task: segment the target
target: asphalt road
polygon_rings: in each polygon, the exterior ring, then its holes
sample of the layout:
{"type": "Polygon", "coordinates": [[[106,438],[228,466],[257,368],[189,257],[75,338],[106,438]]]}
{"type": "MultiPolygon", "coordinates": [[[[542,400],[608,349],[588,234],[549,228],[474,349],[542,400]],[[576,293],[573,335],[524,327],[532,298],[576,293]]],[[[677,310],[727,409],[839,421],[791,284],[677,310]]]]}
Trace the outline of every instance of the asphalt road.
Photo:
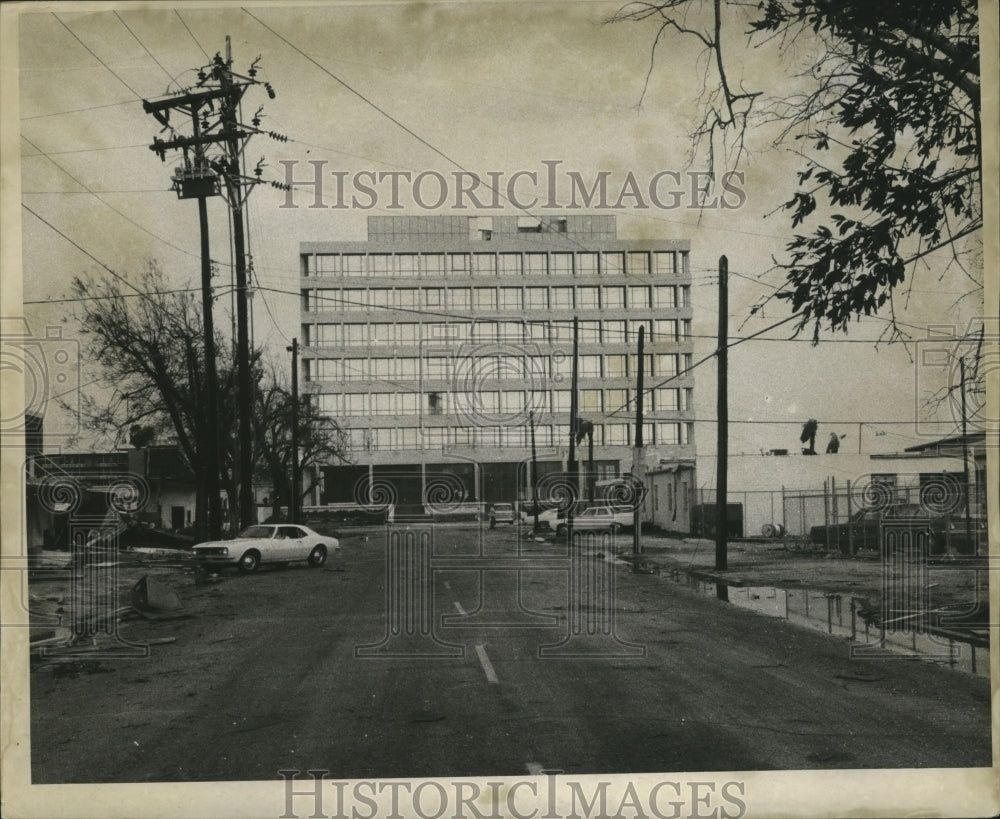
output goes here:
{"type": "Polygon", "coordinates": [[[31,677],[33,783],[274,780],[281,770],[321,769],[338,778],[507,775],[559,771],[568,773],[989,766],[989,680],[921,662],[850,659],[847,642],[730,606],[607,558],[607,545],[590,544],[573,560],[562,546],[520,539],[510,526],[481,533],[470,527],[439,527],[425,534],[417,527],[389,544],[381,531],[342,538],[345,571],[296,566],[244,576],[228,572],[216,584],[196,584],[194,575],[177,572],[158,576],[178,589],[190,618],[122,624],[122,632],[135,639],[176,636],[141,660],[109,660],[75,666],[38,665],[31,677]]]}

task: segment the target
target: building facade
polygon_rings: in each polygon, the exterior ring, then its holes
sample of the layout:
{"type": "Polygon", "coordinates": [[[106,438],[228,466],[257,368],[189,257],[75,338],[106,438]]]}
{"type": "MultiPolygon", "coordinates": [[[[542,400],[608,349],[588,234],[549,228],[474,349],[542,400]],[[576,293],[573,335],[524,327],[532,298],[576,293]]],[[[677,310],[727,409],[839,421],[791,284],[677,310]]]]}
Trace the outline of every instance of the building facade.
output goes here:
{"type": "Polygon", "coordinates": [[[370,216],[365,242],[309,242],[300,244],[302,369],[306,393],[347,431],[352,465],[324,467],[321,486],[307,502],[318,505],[364,501],[364,488],[381,475],[392,485],[396,503],[425,504],[435,485],[461,483],[466,501],[487,502],[529,499],[533,443],[541,476],[565,470],[569,455],[574,318],[578,329],[578,417],[592,424],[592,434],[581,440],[576,454],[582,470],[588,468],[591,437],[595,481],[616,477],[632,469],[639,329],[644,328],[644,446],[648,462],[694,457],[693,376],[685,373],[692,358],[689,243],[677,241],[625,241],[617,238],[614,216],[534,217],[370,216]]]}

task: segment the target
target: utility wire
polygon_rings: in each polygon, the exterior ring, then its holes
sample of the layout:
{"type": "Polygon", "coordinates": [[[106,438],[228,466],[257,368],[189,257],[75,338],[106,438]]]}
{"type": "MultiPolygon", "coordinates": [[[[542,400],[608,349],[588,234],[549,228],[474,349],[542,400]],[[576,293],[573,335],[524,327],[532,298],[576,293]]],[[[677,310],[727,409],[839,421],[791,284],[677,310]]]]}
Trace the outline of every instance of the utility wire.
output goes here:
{"type": "Polygon", "coordinates": [[[21,154],[22,158],[28,158],[38,156],[47,156],[68,154],[83,153],[142,148],[148,147],[144,144],[136,144],[132,145],[110,146],[95,148],[66,150],[60,151],[50,151],[46,153],[26,154],[21,154]]]}
{"type": "MultiPolygon", "coordinates": [[[[447,162],[466,174],[475,175],[456,160],[421,136],[368,97],[350,85],[282,35],[269,26],[244,6],[241,10],[282,42],[348,91],[447,162]]],[[[571,234],[553,233],[549,235],[566,241],[583,250],[588,249],[571,234]]],[[[537,220],[543,218],[531,213],[528,209],[511,202],[521,212],[537,220]]],[[[508,201],[512,200],[487,184],[486,188],[508,201]]],[[[625,275],[630,276],[636,275],[629,273],[626,268],[625,275]]]]}
{"type": "MultiPolygon", "coordinates": [[[[644,389],[642,395],[646,395],[668,383],[692,371],[702,364],[718,355],[718,349],[693,364],[670,376],[652,387],[644,389]]],[[[798,318],[798,314],[793,314],[752,335],[726,344],[724,348],[728,349],[750,340],[761,334],[798,318]]],[[[636,398],[632,398],[620,407],[604,417],[611,417],[629,407],[636,398]]]]}
{"type": "Polygon", "coordinates": [[[191,38],[202,52],[207,61],[211,62],[211,57],[193,34],[187,24],[181,16],[177,8],[174,8],[173,11],[191,38]]]}
{"type": "Polygon", "coordinates": [[[159,307],[149,294],[141,290],[125,278],[113,270],[107,265],[71,238],[56,227],[26,204],[22,202],[22,207],[59,235],[85,255],[91,259],[107,272],[133,290],[137,295],[145,298],[159,310],[159,307]]]}
{"type": "Polygon", "coordinates": [[[175,77],[170,74],[139,38],[128,24],[124,20],[117,10],[114,10],[114,14],[129,33],[153,61],[163,72],[168,78],[171,84],[175,81],[175,77]]]}
{"type": "MultiPolygon", "coordinates": [[[[180,293],[201,292],[201,287],[195,288],[182,288],[160,291],[146,291],[104,296],[96,296],[22,301],[22,305],[36,305],[66,303],[77,303],[91,301],[112,300],[120,298],[132,298],[148,296],[160,296],[180,293]]],[[[224,293],[212,295],[216,298],[224,293]]]]}
{"type": "Polygon", "coordinates": [[[27,137],[22,134],[22,138],[37,151],[39,155],[44,156],[86,192],[127,221],[158,241],[190,257],[200,259],[200,255],[191,252],[154,233],[134,220],[121,210],[109,203],[60,164],[46,152],[42,150],[27,137]]]}
{"type": "Polygon", "coordinates": [[[134,88],[130,85],[106,63],[74,32],[69,27],[58,15],[53,12],[52,15],[89,53],[138,99],[142,98],[134,88]]]}
{"type": "MultiPolygon", "coordinates": [[[[489,318],[484,319],[473,313],[467,314],[433,310],[424,308],[398,307],[390,305],[373,304],[334,296],[313,296],[317,302],[329,302],[362,308],[407,313],[438,318],[451,318],[468,322],[483,321],[505,321],[505,314],[501,312],[491,313],[489,318]]],[[[734,343],[749,341],[814,344],[811,339],[799,338],[776,338],[760,337],[760,334],[789,321],[792,316],[782,321],[749,336],[730,336],[734,343]]],[[[847,343],[854,344],[874,344],[902,343],[890,340],[870,339],[834,339],[822,340],[822,345],[847,343]]],[[[265,287],[258,285],[258,289],[290,296],[301,297],[301,292],[272,287],[265,287]]],[[[682,338],[670,338],[669,341],[684,341],[690,339],[717,339],[716,335],[688,333],[682,338]]],[[[571,319],[524,320],[511,316],[508,321],[524,322],[529,325],[562,321],[567,322],[571,319]]],[[[603,329],[602,333],[622,334],[623,338],[620,343],[627,343],[628,330],[611,330],[603,329]]],[[[337,325],[348,323],[370,323],[365,320],[347,321],[342,319],[332,323],[337,325]]],[[[636,321],[651,322],[659,319],[611,319],[615,321],[636,321]]],[[[608,321],[608,319],[594,318],[580,321],[608,321]]],[[[478,285],[463,283],[460,287],[475,287],[478,285]]],[[[421,289],[405,286],[397,289],[421,289]]],[[[683,321],[688,319],[665,319],[673,321],[683,321]]],[[[322,288],[309,288],[315,290],[322,290],[322,288]]],[[[391,287],[379,288],[378,289],[392,289],[391,287]]]]}
{"type": "Polygon", "coordinates": [[[84,112],[118,106],[134,104],[135,100],[127,100],[119,102],[85,107],[81,108],[43,114],[33,115],[19,118],[21,121],[25,121],[42,118],[58,116],[68,114],[84,112]]]}

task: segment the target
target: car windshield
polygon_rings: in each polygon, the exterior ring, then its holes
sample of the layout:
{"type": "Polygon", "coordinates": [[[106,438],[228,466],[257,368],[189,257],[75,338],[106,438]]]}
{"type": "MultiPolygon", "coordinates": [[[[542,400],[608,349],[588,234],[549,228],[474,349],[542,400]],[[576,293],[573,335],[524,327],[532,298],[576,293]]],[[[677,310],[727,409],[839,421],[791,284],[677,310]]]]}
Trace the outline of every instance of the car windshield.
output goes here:
{"type": "Polygon", "coordinates": [[[512,511],[512,505],[508,504],[496,504],[494,507],[495,511],[512,511]]]}
{"type": "Polygon", "coordinates": [[[242,538],[270,538],[273,533],[273,527],[255,525],[247,527],[240,532],[239,536],[242,538]]]}

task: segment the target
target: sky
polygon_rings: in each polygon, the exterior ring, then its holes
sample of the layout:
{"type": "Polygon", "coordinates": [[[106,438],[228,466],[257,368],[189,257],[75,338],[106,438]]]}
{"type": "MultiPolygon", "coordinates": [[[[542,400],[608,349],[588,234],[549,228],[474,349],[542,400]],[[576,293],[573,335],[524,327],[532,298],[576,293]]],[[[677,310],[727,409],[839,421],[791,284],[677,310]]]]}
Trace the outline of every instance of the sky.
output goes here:
{"type": "MultiPolygon", "coordinates": [[[[643,183],[659,171],[705,170],[704,161],[691,163],[690,130],[697,124],[703,60],[691,42],[663,41],[650,71],[654,23],[607,23],[618,3],[448,2],[218,7],[205,4],[149,7],[126,3],[89,13],[72,3],[36,4],[19,15],[19,96],[16,109],[6,100],[4,116],[19,118],[21,265],[2,272],[20,281],[26,318],[35,337],[56,326],[71,343],[80,340],[69,284],[76,275],[104,275],[103,265],[128,278],[154,258],[177,287],[197,286],[200,272],[196,206],[169,191],[172,162],[163,163],[147,148],[161,126],[142,110],[141,100],[159,98],[194,83],[197,70],[230,39],[235,70],[244,72],[259,55],[259,79],[273,85],[275,99],[256,86],[244,98],[245,119],[262,104],[262,127],[289,137],[286,142],[255,135],[246,151],[249,164],[265,158],[264,180],[285,180],[283,161],[295,163],[295,181],[310,178],[312,161],[329,173],[371,171],[514,173],[521,169],[543,174],[546,160],[589,179],[602,170],[619,182],[630,172],[643,183]]],[[[963,273],[932,257],[918,272],[909,297],[896,311],[912,343],[875,343],[888,327],[883,317],[858,321],[847,335],[826,333],[815,346],[808,331],[793,341],[791,322],[730,349],[730,454],[735,457],[783,447],[796,453],[801,423],[815,417],[821,444],[833,432],[844,435],[844,451],[887,452],[959,431],[952,406],[924,408],[923,398],[942,386],[941,371],[925,365],[929,326],[963,328],[982,312],[963,273]]],[[[780,211],[804,162],[787,146],[773,146],[774,131],[760,129],[742,163],[742,207],[708,209],[655,207],[590,210],[617,215],[620,238],[690,239],[696,362],[716,347],[719,256],[730,260],[729,333],[731,340],[758,332],[790,315],[786,303],[774,300],[750,315],[783,282],[773,263],[793,234],[789,219],[780,211]]],[[[258,291],[253,299],[254,339],[287,367],[285,348],[298,333],[298,244],[305,241],[363,239],[368,215],[432,213],[478,215],[476,210],[389,208],[385,196],[372,208],[310,208],[311,192],[296,190],[290,209],[284,192],[261,184],[249,197],[249,240],[258,291]]],[[[793,65],[778,65],[770,52],[748,49],[734,30],[737,80],[794,92],[793,65]]],[[[695,371],[696,438],[699,456],[714,454],[716,368],[711,358],[695,371]]],[[[218,198],[209,203],[212,255],[223,265],[216,285],[227,290],[229,276],[225,206],[218,198]]],[[[54,408],[46,418],[49,449],[81,450],[101,443],[64,437],[73,420],[54,408]]],[[[78,384],[84,392],[97,375],[84,359],[78,384]]]]}

